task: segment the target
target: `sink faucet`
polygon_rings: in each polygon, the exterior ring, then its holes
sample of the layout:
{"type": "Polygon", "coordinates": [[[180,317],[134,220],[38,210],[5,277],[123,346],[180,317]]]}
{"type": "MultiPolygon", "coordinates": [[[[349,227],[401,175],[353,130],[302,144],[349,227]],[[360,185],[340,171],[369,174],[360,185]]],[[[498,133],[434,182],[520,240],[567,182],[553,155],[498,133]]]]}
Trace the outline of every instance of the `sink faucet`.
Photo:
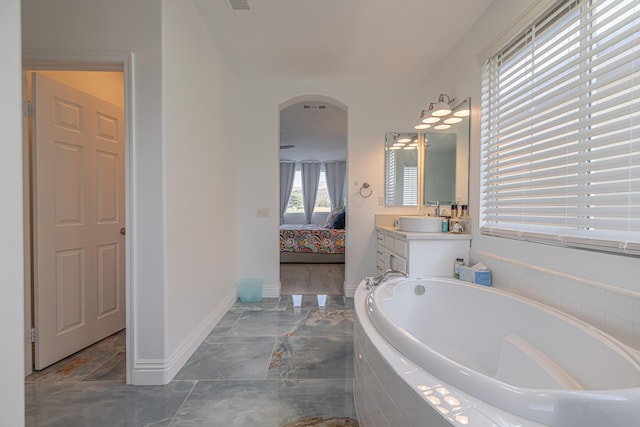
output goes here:
{"type": "Polygon", "coordinates": [[[430,206],[435,206],[434,212],[433,216],[438,217],[440,216],[440,202],[438,201],[427,201],[427,205],[430,206]]]}
{"type": "Polygon", "coordinates": [[[388,269],[382,275],[375,277],[366,277],[365,281],[366,283],[366,288],[369,290],[373,289],[373,287],[380,285],[393,278],[404,277],[408,277],[408,274],[400,270],[388,269]]]}

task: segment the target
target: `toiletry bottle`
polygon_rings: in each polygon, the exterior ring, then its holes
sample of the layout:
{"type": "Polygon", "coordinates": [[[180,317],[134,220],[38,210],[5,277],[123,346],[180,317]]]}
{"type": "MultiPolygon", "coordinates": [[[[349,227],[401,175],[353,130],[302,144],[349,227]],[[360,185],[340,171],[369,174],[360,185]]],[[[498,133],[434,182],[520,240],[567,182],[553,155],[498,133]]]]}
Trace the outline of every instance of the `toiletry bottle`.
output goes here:
{"type": "Polygon", "coordinates": [[[454,204],[451,205],[451,218],[453,219],[457,218],[458,214],[458,205],[454,203],[454,204]]]}
{"type": "Polygon", "coordinates": [[[468,209],[467,205],[461,205],[461,212],[460,216],[463,217],[467,217],[468,213],[468,209]]]}
{"type": "Polygon", "coordinates": [[[443,233],[447,233],[449,230],[449,222],[448,218],[443,218],[442,221],[442,231],[443,233]]]}
{"type": "Polygon", "coordinates": [[[459,278],[460,268],[460,266],[464,265],[464,260],[461,258],[457,258],[454,263],[454,276],[455,278],[459,278]]]}

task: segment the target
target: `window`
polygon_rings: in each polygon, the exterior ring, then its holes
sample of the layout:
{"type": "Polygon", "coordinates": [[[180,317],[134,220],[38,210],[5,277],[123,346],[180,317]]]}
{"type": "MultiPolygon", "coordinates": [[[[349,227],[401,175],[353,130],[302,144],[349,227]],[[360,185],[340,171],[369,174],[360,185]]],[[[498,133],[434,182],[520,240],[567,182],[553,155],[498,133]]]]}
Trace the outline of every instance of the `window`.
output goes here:
{"type": "Polygon", "coordinates": [[[483,67],[482,96],[481,230],[485,234],[567,246],[640,255],[640,100],[640,6],[637,0],[564,0],[557,3],[509,44],[490,58],[483,67]]]}
{"type": "MultiPolygon", "coordinates": [[[[301,170],[297,169],[295,172],[291,195],[287,209],[287,213],[304,213],[302,186],[302,175],[301,170]]],[[[320,173],[320,174],[314,212],[331,212],[331,207],[329,197],[325,171],[323,168],[320,173]]]]}

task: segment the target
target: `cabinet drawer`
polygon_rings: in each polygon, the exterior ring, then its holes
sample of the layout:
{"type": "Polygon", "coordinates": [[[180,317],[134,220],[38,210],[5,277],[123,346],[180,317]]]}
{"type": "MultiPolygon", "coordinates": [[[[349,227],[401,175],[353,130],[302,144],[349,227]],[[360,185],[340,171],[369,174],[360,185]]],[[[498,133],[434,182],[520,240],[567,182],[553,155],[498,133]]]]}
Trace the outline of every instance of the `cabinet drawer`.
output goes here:
{"type": "Polygon", "coordinates": [[[407,242],[403,240],[395,239],[394,240],[394,252],[403,257],[407,257],[407,242]]]}
{"type": "Polygon", "coordinates": [[[394,240],[395,240],[392,236],[384,234],[384,241],[383,243],[385,248],[392,250],[394,250],[394,240]]]}

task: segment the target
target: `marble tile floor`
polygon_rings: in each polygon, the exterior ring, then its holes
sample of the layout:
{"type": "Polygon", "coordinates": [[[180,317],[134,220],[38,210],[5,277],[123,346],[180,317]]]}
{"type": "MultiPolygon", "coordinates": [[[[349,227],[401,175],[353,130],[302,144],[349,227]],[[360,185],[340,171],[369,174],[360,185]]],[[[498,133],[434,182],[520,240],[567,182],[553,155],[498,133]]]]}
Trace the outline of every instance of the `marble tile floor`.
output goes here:
{"type": "Polygon", "coordinates": [[[35,427],[56,426],[74,427],[97,426],[199,427],[208,426],[322,427],[357,426],[352,390],[353,368],[352,351],[353,299],[336,296],[323,297],[301,296],[295,303],[292,297],[266,299],[259,303],[237,302],[218,324],[172,381],[164,386],[129,386],[124,383],[124,349],[118,349],[120,341],[124,346],[124,331],[100,343],[107,354],[100,356],[99,349],[87,349],[88,355],[76,354],[57,368],[32,374],[26,380],[26,425],[35,427]]]}

